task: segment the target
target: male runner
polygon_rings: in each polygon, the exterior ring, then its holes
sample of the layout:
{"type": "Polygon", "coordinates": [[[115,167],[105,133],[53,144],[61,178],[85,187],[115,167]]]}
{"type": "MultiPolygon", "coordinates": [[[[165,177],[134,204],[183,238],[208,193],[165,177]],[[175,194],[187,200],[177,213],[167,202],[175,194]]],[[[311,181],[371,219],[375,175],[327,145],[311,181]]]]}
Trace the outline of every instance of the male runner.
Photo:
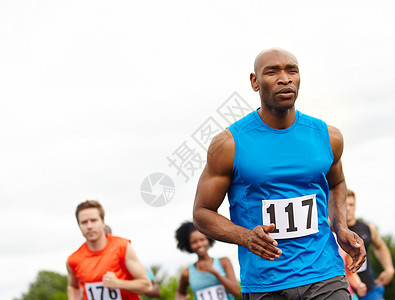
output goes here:
{"type": "MultiPolygon", "coordinates": [[[[146,271],[149,279],[151,282],[152,287],[150,291],[143,294],[146,296],[152,298],[159,298],[161,294],[160,292],[160,288],[159,286],[154,279],[154,275],[150,270],[149,268],[145,268],[146,271]]],[[[104,230],[106,234],[111,234],[112,236],[112,230],[110,226],[106,224],[104,230]]]]}
{"type": "Polygon", "coordinates": [[[361,221],[356,219],[356,202],[355,193],[349,189],[347,191],[347,224],[350,230],[355,231],[363,240],[367,252],[369,245],[373,245],[375,255],[379,261],[383,268],[383,270],[375,281],[374,275],[369,256],[367,256],[367,260],[357,272],[361,280],[367,286],[367,293],[362,297],[358,292],[357,287],[350,282],[351,286],[355,289],[358,295],[361,300],[383,300],[384,287],[390,283],[394,276],[394,267],[390,251],[381,237],[379,236],[377,228],[371,223],[367,224],[361,221]]]}
{"type": "Polygon", "coordinates": [[[77,251],[70,255],[67,261],[68,279],[68,300],[78,299],[91,300],[113,300],[128,299],[139,300],[138,294],[143,294],[150,291],[151,287],[150,281],[144,267],[138,259],[134,250],[131,245],[129,240],[114,236],[109,234],[105,234],[104,210],[98,201],[88,200],[77,205],[76,216],[79,227],[86,241],[77,251]]]}
{"type": "Polygon", "coordinates": [[[199,180],[194,207],[194,223],[199,231],[213,238],[238,245],[243,299],[350,299],[347,281],[344,276],[344,266],[328,221],[328,215],[333,224],[339,244],[354,260],[347,268],[355,272],[362,264],[366,255],[362,240],[346,226],[346,186],[342,168],[343,139],[339,130],[317,119],[303,114],[294,108],[298,94],[300,79],[298,63],[294,55],[282,49],[270,49],[260,53],[255,60],[254,71],[250,76],[251,86],[260,95],[261,107],[232,125],[213,139],[208,152],[207,164],[199,180]],[[216,212],[227,192],[230,205],[231,221],[216,212]]]}

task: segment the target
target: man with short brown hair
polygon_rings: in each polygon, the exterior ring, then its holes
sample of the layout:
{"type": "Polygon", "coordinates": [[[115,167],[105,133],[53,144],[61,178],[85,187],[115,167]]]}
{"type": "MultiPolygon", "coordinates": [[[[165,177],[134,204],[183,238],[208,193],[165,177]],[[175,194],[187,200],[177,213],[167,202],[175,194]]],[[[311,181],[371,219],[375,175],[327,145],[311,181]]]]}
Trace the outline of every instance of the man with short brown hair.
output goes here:
{"type": "Polygon", "coordinates": [[[86,200],[78,205],[76,209],[75,214],[78,223],[79,221],[79,220],[78,216],[80,211],[89,208],[97,208],[99,212],[99,215],[102,220],[104,220],[105,213],[103,208],[100,203],[94,200],[86,200]]]}
{"type": "Polygon", "coordinates": [[[138,259],[136,254],[131,245],[129,240],[119,237],[105,234],[104,210],[98,201],[88,200],[77,205],[76,216],[79,227],[86,241],[82,246],[67,259],[68,281],[68,299],[88,300],[113,299],[119,300],[123,299],[138,300],[139,298],[137,294],[143,294],[151,290],[151,284],[144,267],[138,259]]]}

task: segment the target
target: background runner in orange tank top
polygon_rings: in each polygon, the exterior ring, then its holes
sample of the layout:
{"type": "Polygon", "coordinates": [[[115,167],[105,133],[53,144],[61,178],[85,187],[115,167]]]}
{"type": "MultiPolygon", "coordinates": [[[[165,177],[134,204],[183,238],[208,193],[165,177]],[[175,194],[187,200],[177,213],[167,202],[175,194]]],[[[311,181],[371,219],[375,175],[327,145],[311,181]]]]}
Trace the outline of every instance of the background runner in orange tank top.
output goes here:
{"type": "Polygon", "coordinates": [[[76,216],[79,227],[86,240],[82,246],[68,258],[67,262],[68,278],[68,296],[69,300],[79,299],[90,300],[102,299],[105,300],[113,300],[128,299],[139,300],[138,294],[143,294],[151,290],[151,284],[144,267],[138,259],[134,250],[131,245],[129,240],[111,235],[106,235],[104,231],[104,211],[101,205],[96,201],[89,200],[82,203],[77,207],[76,216]]]}

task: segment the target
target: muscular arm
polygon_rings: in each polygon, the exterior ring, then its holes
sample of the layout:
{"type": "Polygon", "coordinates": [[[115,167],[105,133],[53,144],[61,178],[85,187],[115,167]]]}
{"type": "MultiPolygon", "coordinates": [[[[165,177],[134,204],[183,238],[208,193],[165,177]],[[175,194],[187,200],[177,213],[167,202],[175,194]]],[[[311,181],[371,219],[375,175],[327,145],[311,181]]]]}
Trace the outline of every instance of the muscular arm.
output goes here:
{"type": "Polygon", "coordinates": [[[66,266],[68,273],[67,277],[68,281],[67,291],[68,299],[71,300],[82,300],[83,298],[82,289],[81,291],[80,285],[69,265],[66,262],[66,266]]]}
{"type": "Polygon", "coordinates": [[[232,243],[249,248],[255,254],[269,260],[279,257],[281,250],[275,247],[278,243],[267,234],[274,229],[274,224],[267,226],[258,226],[251,230],[238,226],[217,212],[224,199],[226,193],[231,184],[235,149],[233,137],[229,130],[225,130],[216,137],[212,142],[208,150],[207,163],[199,180],[193,211],[194,224],[198,230],[214,239],[229,243],[232,243]]]}
{"type": "Polygon", "coordinates": [[[327,175],[327,179],[329,187],[329,217],[331,221],[339,243],[343,250],[351,256],[352,262],[347,266],[350,271],[355,272],[357,271],[365,260],[366,254],[362,239],[360,239],[358,235],[348,229],[346,218],[346,201],[347,189],[343,172],[341,158],[343,150],[343,138],[340,132],[336,127],[328,126],[330,141],[333,154],[333,163],[327,175]]]}
{"type": "Polygon", "coordinates": [[[394,267],[390,251],[384,241],[379,235],[376,227],[372,224],[368,224],[369,228],[371,232],[372,242],[373,247],[374,245],[374,253],[377,259],[378,259],[384,270],[380,274],[376,280],[376,285],[388,285],[391,281],[394,276],[394,267]]]}
{"type": "Polygon", "coordinates": [[[134,250],[130,244],[128,244],[125,257],[125,265],[129,272],[134,278],[133,280],[126,280],[118,279],[113,272],[107,272],[103,277],[103,285],[110,289],[121,289],[127,291],[131,293],[139,294],[143,294],[148,292],[151,290],[152,286],[144,267],[138,259],[136,254],[134,250]]]}

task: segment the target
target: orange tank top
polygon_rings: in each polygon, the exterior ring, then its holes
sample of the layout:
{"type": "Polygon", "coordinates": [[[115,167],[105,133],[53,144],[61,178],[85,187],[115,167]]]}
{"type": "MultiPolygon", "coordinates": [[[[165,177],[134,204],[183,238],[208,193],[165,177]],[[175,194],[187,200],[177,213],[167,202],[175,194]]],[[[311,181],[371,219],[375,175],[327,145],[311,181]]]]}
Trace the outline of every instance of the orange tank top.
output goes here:
{"type": "Polygon", "coordinates": [[[73,272],[74,275],[82,287],[84,295],[84,300],[120,300],[122,299],[139,300],[139,296],[119,289],[114,290],[110,290],[104,287],[102,283],[102,276],[108,271],[114,272],[118,279],[129,280],[135,279],[134,278],[127,269],[125,263],[125,258],[127,246],[130,242],[129,240],[107,234],[107,244],[102,250],[96,251],[92,251],[88,248],[87,243],[84,243],[77,251],[70,255],[67,262],[73,272]]]}

